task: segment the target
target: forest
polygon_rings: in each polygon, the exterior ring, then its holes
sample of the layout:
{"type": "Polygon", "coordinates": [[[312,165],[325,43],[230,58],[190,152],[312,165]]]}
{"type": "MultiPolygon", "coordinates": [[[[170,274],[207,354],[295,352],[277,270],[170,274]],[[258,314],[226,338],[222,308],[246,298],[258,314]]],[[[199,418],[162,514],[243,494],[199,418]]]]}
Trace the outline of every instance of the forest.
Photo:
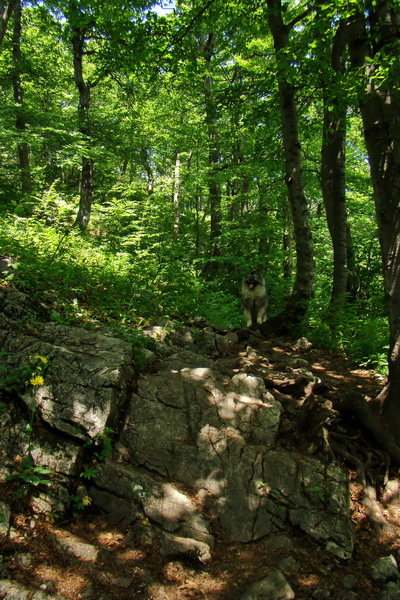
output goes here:
{"type": "Polygon", "coordinates": [[[400,219],[400,21],[398,0],[198,0],[169,2],[78,0],[0,1],[0,148],[0,253],[14,262],[6,283],[31,292],[39,302],[51,306],[54,321],[91,327],[104,323],[133,342],[142,326],[166,316],[179,320],[198,315],[221,327],[244,327],[239,299],[241,280],[252,267],[263,270],[271,298],[266,333],[305,335],[320,347],[347,355],[389,377],[381,398],[386,416],[394,423],[400,421],[400,219]]]}

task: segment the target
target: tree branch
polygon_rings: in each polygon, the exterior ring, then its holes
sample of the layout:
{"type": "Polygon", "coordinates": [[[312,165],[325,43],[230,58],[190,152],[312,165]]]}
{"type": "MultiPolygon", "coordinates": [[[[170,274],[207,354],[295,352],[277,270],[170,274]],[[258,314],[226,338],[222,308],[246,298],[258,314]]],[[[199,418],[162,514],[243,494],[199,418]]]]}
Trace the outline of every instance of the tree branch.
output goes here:
{"type": "Polygon", "coordinates": [[[207,10],[216,0],[209,0],[200,10],[190,21],[182,33],[178,33],[176,37],[171,40],[171,41],[165,48],[161,53],[161,57],[166,53],[168,49],[172,46],[177,44],[183,40],[189,32],[199,17],[203,15],[207,10]]]}

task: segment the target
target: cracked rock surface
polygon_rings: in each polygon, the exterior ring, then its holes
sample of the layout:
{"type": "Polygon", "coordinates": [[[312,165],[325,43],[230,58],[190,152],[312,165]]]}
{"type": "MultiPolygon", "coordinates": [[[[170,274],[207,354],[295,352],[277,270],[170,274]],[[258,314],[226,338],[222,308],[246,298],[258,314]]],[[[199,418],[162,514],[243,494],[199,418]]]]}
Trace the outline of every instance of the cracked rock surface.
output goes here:
{"type": "Polygon", "coordinates": [[[47,322],[38,329],[21,331],[17,324],[24,311],[24,295],[0,288],[0,342],[8,356],[10,369],[34,355],[47,356],[49,365],[44,384],[20,396],[28,409],[17,406],[1,416],[5,432],[0,441],[0,475],[4,478],[14,470],[16,461],[29,452],[34,465],[51,467],[56,478],[51,486],[38,486],[32,504],[37,512],[61,512],[70,508],[71,491],[90,496],[93,503],[117,522],[134,527],[138,538],[157,542],[162,556],[184,554],[205,563],[211,560],[217,530],[231,542],[255,542],[290,525],[297,527],[334,555],[346,559],[351,558],[354,541],[349,505],[349,484],[347,472],[336,462],[299,451],[294,444],[283,444],[281,438],[283,408],[281,402],[294,394],[304,397],[322,384],[307,368],[307,361],[295,359],[272,368],[266,357],[260,359],[257,370],[253,370],[254,352],[251,347],[232,353],[232,346],[238,343],[237,337],[205,329],[195,336],[188,327],[179,329],[158,327],[147,332],[152,348],[151,368],[136,380],[132,347],[125,342],[110,336],[47,322]],[[89,479],[76,490],[76,483],[97,440],[106,435],[111,427],[117,431],[115,451],[98,462],[89,479]],[[34,413],[36,423],[31,434],[27,434],[29,418],[34,413]]]}

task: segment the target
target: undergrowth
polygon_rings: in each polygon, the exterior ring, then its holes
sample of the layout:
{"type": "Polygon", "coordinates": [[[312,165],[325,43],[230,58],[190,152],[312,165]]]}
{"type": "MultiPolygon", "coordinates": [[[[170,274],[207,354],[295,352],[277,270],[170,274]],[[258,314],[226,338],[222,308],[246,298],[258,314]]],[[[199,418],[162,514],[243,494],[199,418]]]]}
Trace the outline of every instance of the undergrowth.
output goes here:
{"type": "MultiPolygon", "coordinates": [[[[202,316],[213,324],[229,328],[244,326],[240,306],[238,276],[217,276],[211,281],[202,280],[197,267],[181,257],[180,248],[176,247],[157,254],[136,249],[134,253],[127,251],[122,238],[119,245],[114,237],[112,247],[95,228],[83,234],[72,228],[65,219],[61,226],[35,215],[30,217],[7,216],[2,218],[2,228],[0,232],[0,244],[2,255],[12,257],[14,268],[2,274],[3,282],[28,293],[46,313],[48,319],[59,323],[96,329],[105,325],[119,336],[130,342],[134,348],[141,345],[140,330],[151,323],[157,323],[164,317],[181,320],[189,316],[202,316]]],[[[318,347],[345,354],[358,362],[385,374],[388,337],[387,320],[376,311],[368,314],[363,307],[353,303],[333,319],[327,320],[327,311],[323,300],[309,310],[310,316],[299,333],[308,337],[318,347]]],[[[271,314],[280,312],[279,301],[283,296],[276,281],[271,296],[271,314]]]]}

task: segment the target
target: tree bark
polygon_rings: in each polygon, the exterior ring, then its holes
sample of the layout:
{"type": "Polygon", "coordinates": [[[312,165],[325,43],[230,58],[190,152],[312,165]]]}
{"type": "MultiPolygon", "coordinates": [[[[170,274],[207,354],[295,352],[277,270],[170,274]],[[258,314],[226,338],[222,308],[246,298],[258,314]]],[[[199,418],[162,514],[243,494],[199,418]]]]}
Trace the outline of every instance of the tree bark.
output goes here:
{"type": "Polygon", "coordinates": [[[341,84],[341,76],[344,72],[345,65],[346,31],[344,24],[339,24],[332,46],[330,63],[331,69],[330,74],[324,82],[324,108],[323,139],[321,153],[321,176],[322,190],[328,227],[332,241],[334,255],[333,260],[333,279],[331,300],[330,304],[333,311],[344,308],[348,286],[348,235],[349,227],[346,211],[346,191],[345,168],[347,102],[343,98],[343,92],[341,84]]]}
{"type": "Polygon", "coordinates": [[[292,225],[289,214],[287,209],[285,209],[285,225],[283,237],[283,248],[284,252],[283,271],[283,275],[284,279],[290,281],[293,275],[293,266],[292,243],[292,225]]]}
{"type": "Polygon", "coordinates": [[[8,2],[0,1],[0,47],[2,43],[6,32],[9,19],[15,7],[17,0],[9,0],[8,2]]]}
{"type": "Polygon", "coordinates": [[[22,195],[32,195],[32,183],[30,165],[29,148],[29,144],[22,139],[26,130],[26,117],[24,112],[23,91],[21,81],[21,49],[22,11],[21,0],[16,0],[14,8],[13,50],[13,74],[12,78],[14,93],[14,101],[17,108],[16,127],[22,138],[18,145],[18,153],[21,177],[21,187],[22,195]]]}
{"type": "MultiPolygon", "coordinates": [[[[213,87],[213,81],[211,71],[211,62],[215,44],[215,37],[213,33],[210,33],[205,41],[201,41],[200,45],[203,56],[207,66],[207,72],[204,78],[204,91],[206,122],[208,134],[208,142],[209,146],[208,157],[208,184],[210,211],[210,259],[220,255],[220,238],[222,230],[221,189],[217,177],[216,168],[219,162],[220,156],[218,144],[217,113],[213,87]]],[[[215,263],[209,261],[204,269],[204,274],[212,277],[215,273],[215,263]]]]}
{"type": "Polygon", "coordinates": [[[173,234],[177,237],[179,233],[180,218],[179,195],[180,183],[180,179],[181,157],[180,152],[176,152],[175,157],[174,177],[173,184],[173,194],[172,196],[174,212],[174,219],[173,234]]]}
{"type": "Polygon", "coordinates": [[[303,184],[301,147],[299,138],[297,110],[295,100],[295,90],[289,75],[292,70],[290,62],[290,57],[286,51],[290,31],[299,18],[287,25],[283,23],[281,0],[267,0],[269,26],[273,37],[276,58],[283,141],[286,170],[286,182],[293,221],[293,225],[296,254],[296,274],[291,296],[286,306],[282,319],[286,322],[285,328],[290,322],[294,325],[302,320],[307,308],[307,303],[313,297],[314,281],[314,267],[312,234],[310,228],[308,207],[303,184]]]}
{"type": "Polygon", "coordinates": [[[147,191],[149,195],[154,194],[154,175],[153,170],[150,163],[148,149],[142,146],[140,154],[145,169],[147,177],[147,191]]]}
{"type": "MultiPolygon", "coordinates": [[[[90,141],[91,131],[89,116],[90,98],[92,85],[85,82],[83,74],[83,59],[85,40],[85,31],[79,27],[72,27],[73,34],[72,38],[73,56],[74,75],[75,83],[79,93],[78,115],[79,131],[90,141]]],[[[79,208],[75,223],[81,231],[86,231],[90,220],[93,192],[93,178],[94,160],[88,156],[83,155],[81,161],[80,196],[79,208]]]]}
{"type": "Polygon", "coordinates": [[[357,14],[349,25],[348,36],[348,44],[352,64],[358,70],[362,69],[364,75],[363,88],[360,94],[360,107],[363,123],[364,135],[369,158],[379,232],[383,270],[384,285],[388,316],[390,338],[388,360],[389,367],[388,384],[382,397],[383,403],[383,413],[392,427],[398,442],[400,441],[400,203],[400,91],[398,85],[398,58],[395,53],[400,41],[400,22],[391,2],[382,2],[367,5],[368,12],[364,11],[357,14]]]}

